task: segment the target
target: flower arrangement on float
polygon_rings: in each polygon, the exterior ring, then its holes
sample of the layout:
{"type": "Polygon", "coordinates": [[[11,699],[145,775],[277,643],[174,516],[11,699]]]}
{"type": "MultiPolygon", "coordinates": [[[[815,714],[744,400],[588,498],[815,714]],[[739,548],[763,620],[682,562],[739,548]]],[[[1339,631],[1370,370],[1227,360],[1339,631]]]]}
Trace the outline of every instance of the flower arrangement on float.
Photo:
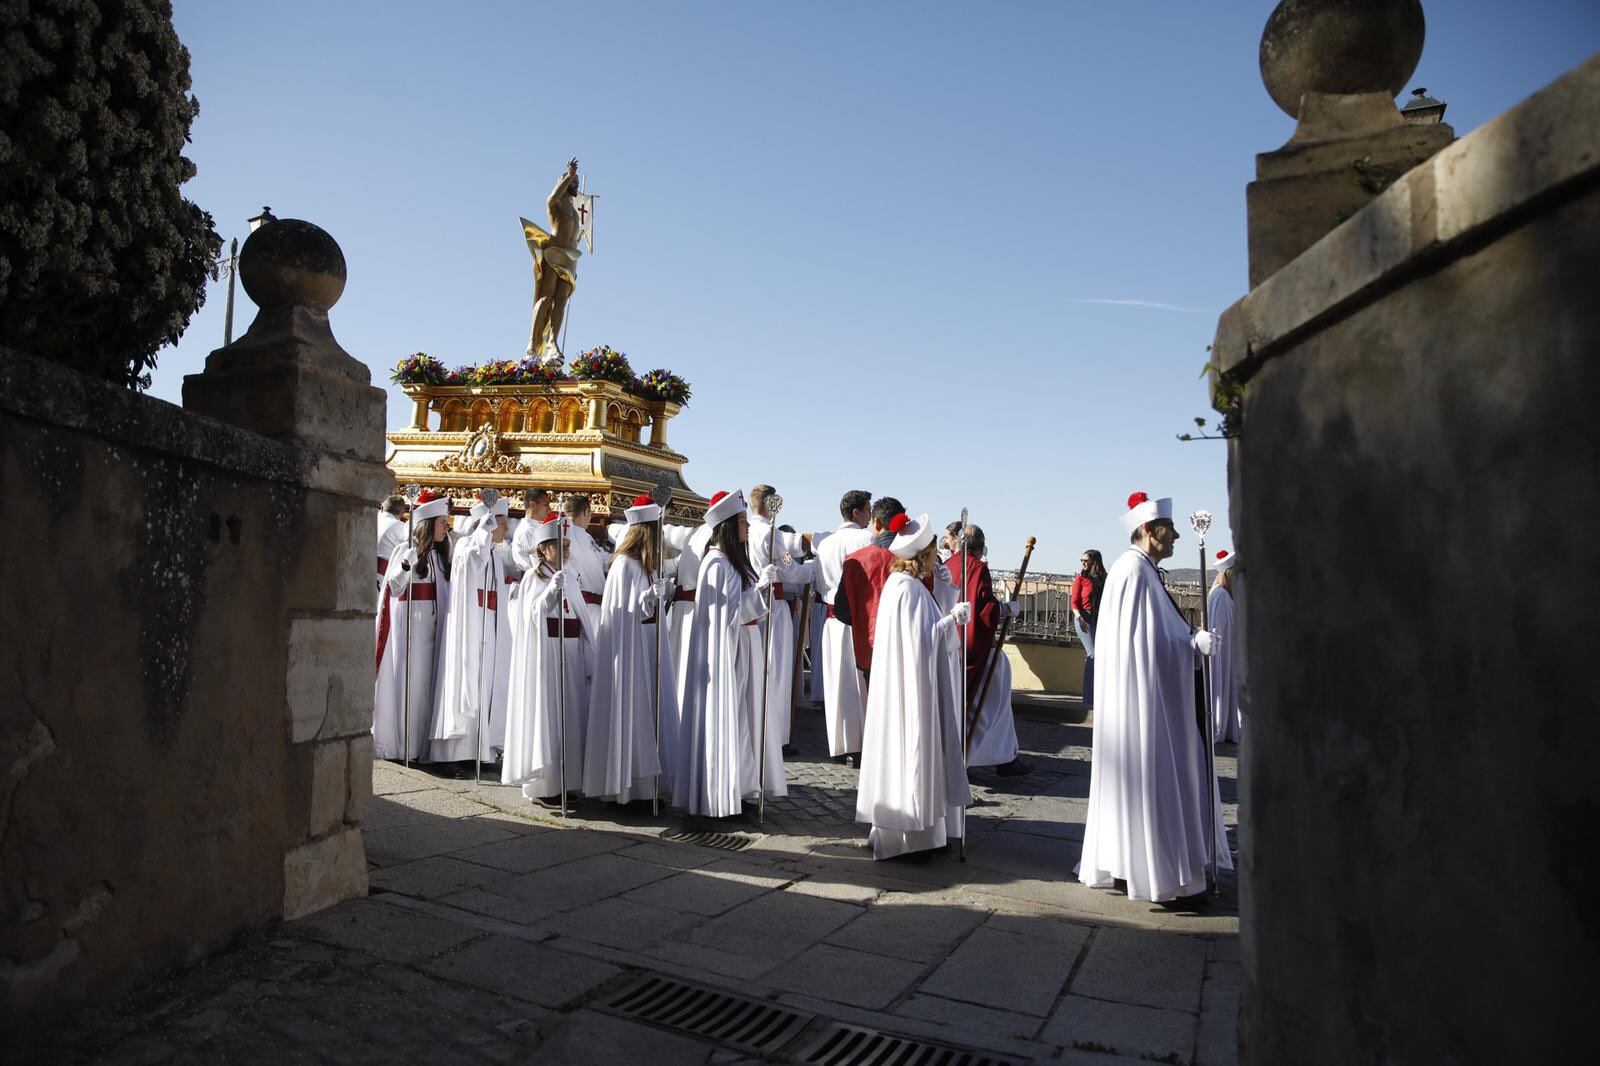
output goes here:
{"type": "Polygon", "coordinates": [[[652,370],[641,377],[634,374],[625,354],[604,344],[576,356],[563,376],[556,367],[531,358],[519,360],[492,360],[479,364],[464,364],[448,371],[440,360],[420,352],[397,361],[390,376],[392,382],[402,385],[462,386],[550,385],[566,381],[608,381],[642,400],[686,405],[691,395],[690,384],[664,367],[652,370]]]}
{"type": "Polygon", "coordinates": [[[636,379],[625,353],[613,349],[608,345],[601,345],[576,356],[569,368],[570,376],[577,380],[604,380],[626,387],[632,386],[636,379]]]}

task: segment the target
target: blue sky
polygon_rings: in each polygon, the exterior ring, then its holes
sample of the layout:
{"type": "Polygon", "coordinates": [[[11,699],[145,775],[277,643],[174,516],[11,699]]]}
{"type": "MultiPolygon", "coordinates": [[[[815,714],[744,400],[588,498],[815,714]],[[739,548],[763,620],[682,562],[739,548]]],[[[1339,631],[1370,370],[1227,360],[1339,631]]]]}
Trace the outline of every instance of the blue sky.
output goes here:
{"type": "MultiPolygon", "coordinates": [[[[801,528],[831,528],[845,488],[892,494],[944,523],[964,505],[989,533],[995,565],[1015,566],[1027,535],[1038,537],[1034,569],[1072,571],[1083,547],[1118,550],[1125,496],[1139,489],[1220,515],[1209,546],[1228,547],[1224,446],[1174,440],[1208,409],[1200,372],[1219,312],[1246,291],[1244,194],[1258,153],[1281,146],[1293,129],[1259,84],[1256,49],[1272,0],[1003,3],[439,3],[176,0],[176,18],[201,104],[190,153],[200,172],[184,191],[235,237],[261,206],[322,225],[342,244],[351,278],[331,318],[338,339],[385,386],[394,360],[421,349],[452,364],[522,356],[533,283],[516,216],[542,220],[545,196],[572,155],[598,195],[595,255],[585,258],[570,312],[569,353],[605,342],[628,353],[637,371],[665,365],[691,381],[695,398],[670,431],[697,492],[772,482],[786,498],[785,517],[801,528]]],[[[1464,135],[1600,49],[1600,5],[1590,0],[1431,2],[1428,43],[1413,82],[1449,103],[1447,119],[1464,135]]],[[[152,392],[177,403],[182,382],[221,341],[225,290],[218,284],[179,345],[162,353],[152,392]]],[[[247,328],[255,309],[240,291],[235,333],[247,328]]],[[[391,387],[390,426],[404,425],[408,411],[391,387]]],[[[1194,540],[1186,534],[1173,565],[1195,565],[1194,540]]]]}

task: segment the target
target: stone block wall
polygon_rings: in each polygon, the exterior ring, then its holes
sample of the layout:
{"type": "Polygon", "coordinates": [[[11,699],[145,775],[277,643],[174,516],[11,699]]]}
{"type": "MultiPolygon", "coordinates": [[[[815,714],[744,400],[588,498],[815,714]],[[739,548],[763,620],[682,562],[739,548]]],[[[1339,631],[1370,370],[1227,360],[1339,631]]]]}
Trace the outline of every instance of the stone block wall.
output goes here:
{"type": "Polygon", "coordinates": [[[383,467],[258,435],[0,348],[0,613],[10,622],[0,653],[0,1029],[48,1023],[83,1003],[224,947],[242,931],[301,915],[367,890],[359,823],[370,799],[373,626],[372,502],[385,487],[383,467]]]}
{"type": "Polygon", "coordinates": [[[1249,694],[1243,748],[1241,923],[1245,980],[1242,1062],[1308,1063],[1563,1062],[1587,1046],[1600,954],[1594,837],[1600,824],[1600,709],[1590,668],[1600,637],[1594,594],[1600,505],[1600,56],[1431,158],[1225,313],[1215,345],[1220,365],[1244,386],[1242,434],[1231,446],[1232,520],[1246,582],[1249,694]]]}

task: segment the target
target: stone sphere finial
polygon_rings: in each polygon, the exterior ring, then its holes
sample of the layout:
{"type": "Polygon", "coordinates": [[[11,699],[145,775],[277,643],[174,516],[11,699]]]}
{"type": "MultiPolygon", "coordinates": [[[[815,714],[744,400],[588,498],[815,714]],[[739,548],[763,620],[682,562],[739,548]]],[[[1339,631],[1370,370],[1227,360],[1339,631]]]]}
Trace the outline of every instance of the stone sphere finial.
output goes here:
{"type": "Polygon", "coordinates": [[[1425,36],[1425,20],[1420,0],[1282,0],[1269,16],[1260,44],[1260,68],[1263,81],[1274,102],[1292,117],[1298,117],[1301,98],[1307,92],[1342,94],[1385,92],[1394,97],[1403,89],[1420,60],[1425,36]]]}
{"type": "Polygon", "coordinates": [[[312,223],[296,219],[276,219],[263,225],[248,237],[240,252],[239,275],[246,293],[264,311],[290,306],[305,307],[325,314],[340,299],[347,280],[346,262],[338,244],[327,232],[312,223]]]}

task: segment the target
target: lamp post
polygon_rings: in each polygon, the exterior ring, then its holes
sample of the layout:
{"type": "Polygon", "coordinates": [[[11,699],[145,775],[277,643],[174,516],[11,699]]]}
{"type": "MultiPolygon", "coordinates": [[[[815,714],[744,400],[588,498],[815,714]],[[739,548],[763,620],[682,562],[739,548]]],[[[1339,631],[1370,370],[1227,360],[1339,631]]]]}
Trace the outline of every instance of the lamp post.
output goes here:
{"type": "MultiPolygon", "coordinates": [[[[225,333],[224,346],[231,344],[233,337],[233,321],[236,281],[238,271],[239,245],[237,237],[230,240],[229,254],[225,262],[228,275],[228,285],[225,315],[225,333]]],[[[260,214],[247,220],[250,232],[254,232],[267,222],[276,220],[268,207],[264,206],[260,214]]]]}
{"type": "Polygon", "coordinates": [[[1441,122],[1447,106],[1446,103],[1428,96],[1425,87],[1412,90],[1412,98],[1401,110],[1402,117],[1408,124],[1419,125],[1436,125],[1441,122]]]}

